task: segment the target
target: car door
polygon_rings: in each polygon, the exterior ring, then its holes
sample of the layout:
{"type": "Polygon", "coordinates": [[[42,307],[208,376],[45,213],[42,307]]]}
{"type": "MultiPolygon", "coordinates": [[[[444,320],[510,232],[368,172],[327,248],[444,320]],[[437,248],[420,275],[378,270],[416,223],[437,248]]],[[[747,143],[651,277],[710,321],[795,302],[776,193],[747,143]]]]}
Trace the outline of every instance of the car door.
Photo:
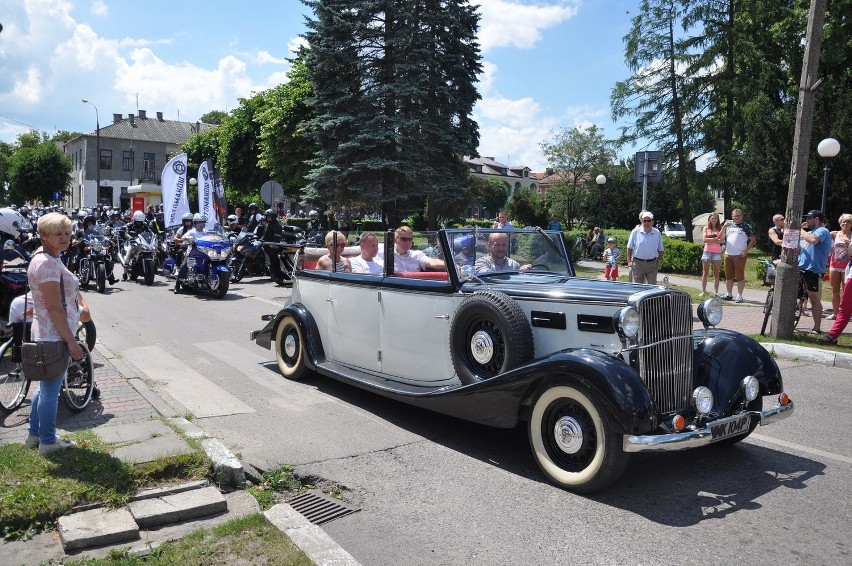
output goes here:
{"type": "Polygon", "coordinates": [[[380,343],[380,306],[379,301],[382,277],[373,275],[341,273],[336,273],[330,277],[327,310],[327,339],[323,340],[327,359],[365,370],[378,372],[382,369],[379,357],[380,343]]]}
{"type": "Polygon", "coordinates": [[[408,279],[399,277],[390,277],[383,280],[380,304],[381,364],[382,373],[405,381],[434,384],[452,381],[455,373],[450,355],[449,344],[449,333],[451,318],[454,311],[452,290],[449,281],[408,279]]]}

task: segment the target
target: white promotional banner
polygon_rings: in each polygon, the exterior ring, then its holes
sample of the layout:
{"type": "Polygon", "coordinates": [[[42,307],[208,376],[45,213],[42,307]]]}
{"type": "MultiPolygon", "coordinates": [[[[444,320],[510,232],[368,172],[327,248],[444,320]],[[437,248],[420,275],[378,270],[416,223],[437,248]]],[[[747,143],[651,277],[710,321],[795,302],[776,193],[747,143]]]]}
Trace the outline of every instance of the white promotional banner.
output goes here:
{"type": "Polygon", "coordinates": [[[198,187],[199,213],[208,220],[204,228],[212,230],[217,221],[216,215],[214,210],[212,173],[209,169],[209,160],[204,160],[199,167],[197,189],[198,187]]]}
{"type": "Polygon", "coordinates": [[[166,227],[181,225],[181,217],[189,211],[186,182],[187,160],[187,153],[182,153],[172,158],[163,169],[161,180],[162,186],[162,195],[164,211],[164,222],[166,227]]]}

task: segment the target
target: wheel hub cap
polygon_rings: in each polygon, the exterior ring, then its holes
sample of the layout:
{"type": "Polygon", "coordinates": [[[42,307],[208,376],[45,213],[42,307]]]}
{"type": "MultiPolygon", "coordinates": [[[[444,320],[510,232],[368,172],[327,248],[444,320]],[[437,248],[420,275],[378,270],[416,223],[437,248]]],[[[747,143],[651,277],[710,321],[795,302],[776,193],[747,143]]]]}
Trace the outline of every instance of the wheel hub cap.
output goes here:
{"type": "Polygon", "coordinates": [[[295,335],[291,333],[286,336],[284,343],[284,351],[287,356],[291,358],[295,357],[297,349],[297,344],[295,335]]]}
{"type": "Polygon", "coordinates": [[[488,362],[492,359],[494,351],[494,344],[491,335],[483,331],[477,331],[473,336],[471,340],[471,352],[474,359],[480,364],[484,364],[488,362]]]}
{"type": "Polygon", "coordinates": [[[583,444],[583,429],[579,422],[573,417],[562,417],[555,423],[554,430],[554,435],[556,443],[562,451],[568,454],[572,454],[577,453],[583,444]]]}

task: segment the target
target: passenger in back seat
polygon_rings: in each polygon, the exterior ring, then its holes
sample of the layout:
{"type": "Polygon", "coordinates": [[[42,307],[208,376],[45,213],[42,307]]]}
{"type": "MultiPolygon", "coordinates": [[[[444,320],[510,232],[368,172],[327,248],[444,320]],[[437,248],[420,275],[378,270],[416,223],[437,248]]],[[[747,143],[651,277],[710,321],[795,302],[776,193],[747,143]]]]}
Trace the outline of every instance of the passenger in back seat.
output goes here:
{"type": "Polygon", "coordinates": [[[381,257],[376,257],[379,249],[378,239],[375,233],[371,232],[363,232],[359,241],[361,253],[358,257],[354,257],[350,259],[353,273],[360,273],[378,275],[382,275],[384,271],[384,263],[381,257]]]}
{"type": "Polygon", "coordinates": [[[342,256],[347,243],[346,237],[341,232],[329,231],[325,237],[325,243],[329,253],[320,257],[317,263],[317,269],[339,272],[352,272],[352,267],[348,258],[342,256]],[[335,242],[335,234],[337,234],[336,245],[335,242]],[[337,261],[332,260],[336,255],[337,261]]]}
{"type": "Polygon", "coordinates": [[[445,261],[435,258],[428,257],[424,252],[417,250],[411,250],[413,243],[413,233],[410,227],[406,226],[401,226],[395,230],[395,246],[393,267],[395,272],[440,271],[446,271],[445,261]]]}

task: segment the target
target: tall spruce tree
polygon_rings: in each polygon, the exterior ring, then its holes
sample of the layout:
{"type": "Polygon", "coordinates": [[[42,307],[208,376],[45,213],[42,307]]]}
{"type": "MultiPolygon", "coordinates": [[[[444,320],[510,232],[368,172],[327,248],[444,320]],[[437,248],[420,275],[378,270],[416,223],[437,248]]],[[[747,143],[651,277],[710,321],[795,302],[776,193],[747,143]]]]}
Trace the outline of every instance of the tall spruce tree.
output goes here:
{"type": "Polygon", "coordinates": [[[474,6],[457,0],[302,0],[315,14],[308,22],[306,63],[314,86],[313,104],[316,115],[309,128],[321,149],[313,162],[305,197],[329,204],[355,204],[367,209],[380,209],[391,226],[410,211],[422,210],[428,199],[430,227],[434,227],[446,196],[465,187],[467,172],[461,161],[461,155],[475,155],[478,144],[478,125],[470,116],[479,95],[475,87],[476,75],[481,69],[479,50],[475,35],[479,17],[474,6]]]}

